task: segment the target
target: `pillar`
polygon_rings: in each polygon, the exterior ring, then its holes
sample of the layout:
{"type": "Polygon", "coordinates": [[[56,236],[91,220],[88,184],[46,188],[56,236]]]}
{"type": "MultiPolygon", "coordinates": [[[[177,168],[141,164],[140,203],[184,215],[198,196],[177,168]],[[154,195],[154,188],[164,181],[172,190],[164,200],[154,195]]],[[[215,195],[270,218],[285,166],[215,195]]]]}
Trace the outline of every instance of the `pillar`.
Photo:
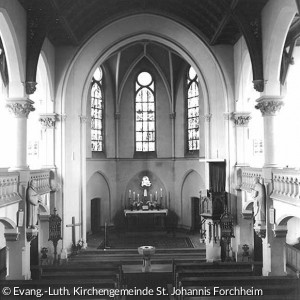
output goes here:
{"type": "Polygon", "coordinates": [[[287,230],[287,225],[276,226],[278,225],[273,225],[271,230],[268,231],[265,239],[263,239],[263,276],[283,276],[287,275],[286,269],[285,246],[287,230]]]}
{"type": "Polygon", "coordinates": [[[8,99],[6,102],[6,106],[10,112],[15,118],[16,133],[15,140],[15,147],[14,152],[15,160],[14,165],[12,169],[17,170],[23,170],[28,169],[27,160],[27,119],[30,112],[35,110],[32,104],[35,103],[27,98],[15,98],[13,99],[8,99]]]}
{"type": "Polygon", "coordinates": [[[270,168],[271,167],[276,167],[278,160],[276,155],[277,143],[277,138],[276,131],[275,126],[274,128],[277,113],[278,113],[283,105],[282,97],[278,96],[262,96],[257,100],[258,104],[254,107],[262,112],[264,127],[264,167],[270,168]]]}
{"type": "Polygon", "coordinates": [[[175,136],[176,138],[175,129],[175,123],[176,113],[174,112],[172,113],[170,113],[169,116],[171,120],[171,125],[172,133],[171,135],[172,139],[171,144],[172,142],[172,157],[174,160],[175,154],[175,136]]]}
{"type": "Polygon", "coordinates": [[[248,126],[251,117],[249,112],[234,112],[232,116],[235,125],[236,143],[236,165],[239,166],[249,166],[248,155],[249,147],[248,126]]]}
{"type": "Polygon", "coordinates": [[[51,169],[55,168],[54,144],[54,135],[56,119],[56,114],[54,113],[50,113],[46,114],[40,114],[39,121],[41,123],[42,129],[42,143],[41,147],[42,149],[41,153],[43,154],[42,167],[43,168],[51,168],[51,169]]]}
{"type": "Polygon", "coordinates": [[[236,188],[237,194],[237,224],[235,228],[235,240],[236,250],[235,248],[236,256],[236,261],[245,261],[245,257],[243,255],[243,245],[247,244],[249,246],[249,250],[250,258],[253,251],[254,246],[253,227],[253,214],[252,210],[247,210],[243,209],[243,199],[242,195],[243,191],[239,188],[236,188]]]}

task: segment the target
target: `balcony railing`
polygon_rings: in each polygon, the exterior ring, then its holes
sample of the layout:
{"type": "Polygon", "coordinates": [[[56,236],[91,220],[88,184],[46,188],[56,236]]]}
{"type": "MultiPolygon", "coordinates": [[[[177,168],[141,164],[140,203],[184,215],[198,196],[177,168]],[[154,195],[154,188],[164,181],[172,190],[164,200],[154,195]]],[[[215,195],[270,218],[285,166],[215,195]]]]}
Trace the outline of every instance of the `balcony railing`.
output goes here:
{"type": "Polygon", "coordinates": [[[37,182],[37,192],[40,194],[45,194],[50,192],[51,191],[50,186],[50,171],[46,169],[44,170],[35,170],[30,172],[30,180],[36,180],[37,182]]]}
{"type": "Polygon", "coordinates": [[[254,188],[254,184],[253,181],[255,177],[258,177],[260,180],[262,177],[262,169],[258,168],[254,168],[247,167],[243,168],[242,167],[241,178],[241,182],[240,187],[241,189],[246,191],[249,192],[254,188]]]}
{"type": "Polygon", "coordinates": [[[19,174],[17,173],[3,172],[4,173],[0,173],[0,207],[15,203],[16,202],[21,200],[22,199],[19,193],[19,174]]]}
{"type": "Polygon", "coordinates": [[[285,202],[299,206],[300,204],[300,171],[291,169],[273,169],[273,191],[271,195],[272,198],[280,201],[285,202]]]}

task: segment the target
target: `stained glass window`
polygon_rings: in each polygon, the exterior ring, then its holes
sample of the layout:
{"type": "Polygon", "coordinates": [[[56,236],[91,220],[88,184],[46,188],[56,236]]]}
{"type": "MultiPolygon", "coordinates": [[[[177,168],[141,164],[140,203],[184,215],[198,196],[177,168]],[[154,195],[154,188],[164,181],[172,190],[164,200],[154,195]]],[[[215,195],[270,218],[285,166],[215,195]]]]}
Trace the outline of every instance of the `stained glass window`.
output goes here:
{"type": "Polygon", "coordinates": [[[95,72],[92,79],[91,88],[91,147],[92,151],[103,152],[104,147],[103,132],[103,114],[104,110],[103,87],[103,72],[101,68],[102,67],[98,67],[95,72]]]}
{"type": "Polygon", "coordinates": [[[135,134],[136,152],[154,152],[155,150],[156,133],[155,130],[155,97],[154,95],[155,91],[155,87],[153,79],[150,73],[146,72],[141,72],[137,77],[135,85],[135,90],[136,94],[135,99],[135,134]]]}
{"type": "Polygon", "coordinates": [[[195,70],[191,66],[187,73],[187,147],[188,151],[195,151],[199,150],[199,95],[198,78],[195,70]]]}

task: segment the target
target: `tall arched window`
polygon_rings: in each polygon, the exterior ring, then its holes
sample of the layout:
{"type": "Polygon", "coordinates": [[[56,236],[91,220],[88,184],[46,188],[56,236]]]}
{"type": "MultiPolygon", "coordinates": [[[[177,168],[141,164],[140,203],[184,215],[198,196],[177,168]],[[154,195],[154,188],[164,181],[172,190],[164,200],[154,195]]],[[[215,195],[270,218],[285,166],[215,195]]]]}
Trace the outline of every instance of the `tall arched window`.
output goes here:
{"type": "Polygon", "coordinates": [[[195,151],[199,151],[199,95],[198,78],[196,73],[193,67],[189,67],[187,74],[187,93],[186,97],[187,105],[187,153],[194,153],[195,151]]]}
{"type": "Polygon", "coordinates": [[[156,147],[155,116],[155,86],[153,78],[151,74],[147,72],[141,72],[137,77],[135,85],[135,148],[136,152],[154,152],[156,147]]]}
{"type": "Polygon", "coordinates": [[[104,103],[103,82],[103,71],[101,67],[98,67],[94,73],[92,80],[91,87],[91,150],[97,152],[104,152],[103,124],[104,103]]]}

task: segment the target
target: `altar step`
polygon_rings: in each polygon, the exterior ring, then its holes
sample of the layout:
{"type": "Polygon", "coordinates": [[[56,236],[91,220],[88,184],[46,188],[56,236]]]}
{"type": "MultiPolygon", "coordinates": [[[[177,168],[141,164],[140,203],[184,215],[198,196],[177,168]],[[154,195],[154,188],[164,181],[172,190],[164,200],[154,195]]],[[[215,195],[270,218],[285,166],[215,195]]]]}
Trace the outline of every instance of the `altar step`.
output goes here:
{"type": "MultiPolygon", "coordinates": [[[[105,250],[84,250],[80,251],[77,255],[69,257],[68,263],[70,264],[74,263],[103,262],[115,262],[123,264],[134,264],[142,262],[142,256],[138,254],[137,249],[109,249],[105,250]]],[[[189,262],[195,261],[202,262],[206,261],[206,250],[198,248],[186,248],[184,249],[157,249],[155,254],[152,256],[151,261],[153,264],[156,263],[171,264],[174,260],[180,260],[184,261],[189,262]]]]}

